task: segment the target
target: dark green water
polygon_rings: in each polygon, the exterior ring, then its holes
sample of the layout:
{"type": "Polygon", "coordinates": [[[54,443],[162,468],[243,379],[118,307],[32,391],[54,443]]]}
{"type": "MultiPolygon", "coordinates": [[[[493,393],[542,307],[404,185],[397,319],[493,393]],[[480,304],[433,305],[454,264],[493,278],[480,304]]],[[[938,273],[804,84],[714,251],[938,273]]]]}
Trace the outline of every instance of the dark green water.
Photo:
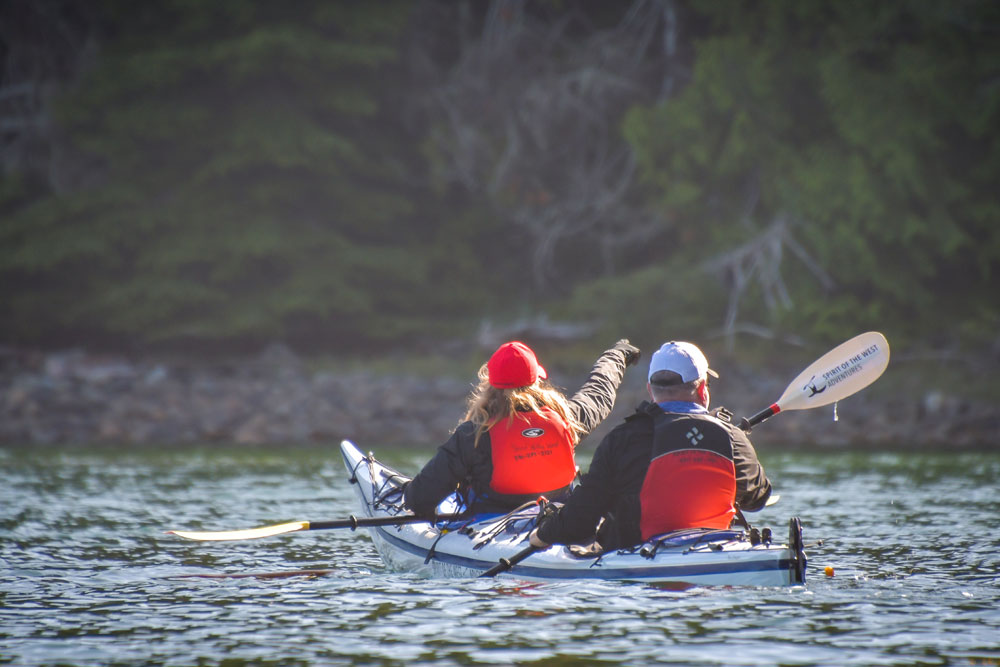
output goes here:
{"type": "MultiPolygon", "coordinates": [[[[811,548],[807,586],[784,589],[693,589],[677,592],[639,584],[602,582],[535,584],[490,580],[432,580],[385,571],[365,533],[346,530],[309,532],[237,543],[193,543],[162,533],[169,528],[229,529],[300,519],[320,520],[344,517],[357,510],[334,444],[325,451],[292,448],[248,451],[225,449],[119,452],[80,449],[0,450],[0,663],[20,665],[379,664],[539,664],[652,663],[743,665],[935,665],[1000,664],[1000,454],[761,454],[781,501],[750,519],[782,535],[790,515],[802,517],[806,542],[825,541],[811,548]],[[185,574],[266,572],[318,568],[333,570],[326,577],[204,579],[178,577],[185,574]]],[[[429,454],[375,451],[381,458],[412,474],[429,454]]]]}

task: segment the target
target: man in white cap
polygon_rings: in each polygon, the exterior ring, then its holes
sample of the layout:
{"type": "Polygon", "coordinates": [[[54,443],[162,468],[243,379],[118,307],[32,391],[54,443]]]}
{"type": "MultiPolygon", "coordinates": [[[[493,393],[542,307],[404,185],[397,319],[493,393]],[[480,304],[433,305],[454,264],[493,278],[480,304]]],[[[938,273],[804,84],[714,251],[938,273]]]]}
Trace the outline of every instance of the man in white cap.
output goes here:
{"type": "Polygon", "coordinates": [[[587,474],[559,512],[545,518],[529,539],[538,548],[553,543],[573,544],[590,542],[596,536],[605,550],[632,546],[659,534],[685,528],[728,528],[738,507],[746,512],[762,509],[771,493],[771,485],[745,432],[729,422],[709,414],[709,377],[718,378],[699,348],[691,343],[671,341],[664,344],[651,358],[647,386],[652,401],[645,401],[620,425],[610,432],[598,446],[587,474]]]}

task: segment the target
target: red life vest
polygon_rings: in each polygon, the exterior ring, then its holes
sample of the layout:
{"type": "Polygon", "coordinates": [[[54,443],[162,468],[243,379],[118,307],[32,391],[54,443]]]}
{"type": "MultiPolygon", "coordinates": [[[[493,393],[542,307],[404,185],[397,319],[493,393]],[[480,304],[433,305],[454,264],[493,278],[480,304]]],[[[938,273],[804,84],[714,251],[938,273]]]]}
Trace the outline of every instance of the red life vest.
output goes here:
{"type": "Polygon", "coordinates": [[[576,473],[573,449],[573,438],[569,427],[558,414],[547,408],[543,408],[540,415],[532,411],[518,413],[511,419],[503,419],[489,429],[493,470],[490,487],[494,492],[505,495],[540,494],[564,488],[571,483],[576,473]]]}
{"type": "Polygon", "coordinates": [[[643,540],[670,531],[688,528],[728,528],[735,513],[736,478],[731,437],[723,425],[709,415],[664,413],[656,406],[651,406],[660,412],[654,416],[654,432],[651,460],[640,493],[640,527],[643,540]]]}

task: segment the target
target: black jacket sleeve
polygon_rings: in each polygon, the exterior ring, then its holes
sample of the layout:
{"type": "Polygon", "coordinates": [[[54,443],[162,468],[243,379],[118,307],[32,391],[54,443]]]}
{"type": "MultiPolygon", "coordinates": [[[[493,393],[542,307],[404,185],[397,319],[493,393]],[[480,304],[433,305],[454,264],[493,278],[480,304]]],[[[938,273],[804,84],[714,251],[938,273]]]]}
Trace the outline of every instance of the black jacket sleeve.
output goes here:
{"type": "Polygon", "coordinates": [[[649,443],[652,436],[652,422],[641,413],[629,418],[609,433],[597,448],[588,471],[560,511],[545,520],[539,528],[539,536],[544,542],[567,544],[577,543],[593,538],[598,521],[613,514],[614,523],[615,545],[627,545],[639,541],[638,498],[649,462],[649,443]]]}
{"type": "Polygon", "coordinates": [[[763,508],[771,493],[772,488],[764,470],[758,459],[755,449],[744,431],[729,424],[733,445],[734,463],[736,474],[736,502],[742,510],[755,511],[763,508]]]}
{"type": "Polygon", "coordinates": [[[610,472],[604,460],[606,451],[598,447],[588,473],[582,477],[580,485],[576,488],[558,512],[543,521],[539,527],[538,534],[539,538],[548,543],[571,544],[583,541],[594,536],[597,523],[610,506],[614,492],[610,472]]]}
{"type": "Polygon", "coordinates": [[[587,379],[577,392],[568,400],[575,417],[585,431],[582,435],[589,434],[606,419],[614,407],[618,388],[622,382],[626,368],[626,354],[623,350],[613,347],[602,353],[593,366],[587,379]]]}
{"type": "Polygon", "coordinates": [[[475,428],[471,422],[463,422],[455,431],[447,441],[440,446],[435,454],[407,486],[404,495],[405,503],[416,515],[432,515],[439,503],[458,488],[460,484],[465,483],[481,464],[478,460],[476,448],[473,447],[475,428]]]}

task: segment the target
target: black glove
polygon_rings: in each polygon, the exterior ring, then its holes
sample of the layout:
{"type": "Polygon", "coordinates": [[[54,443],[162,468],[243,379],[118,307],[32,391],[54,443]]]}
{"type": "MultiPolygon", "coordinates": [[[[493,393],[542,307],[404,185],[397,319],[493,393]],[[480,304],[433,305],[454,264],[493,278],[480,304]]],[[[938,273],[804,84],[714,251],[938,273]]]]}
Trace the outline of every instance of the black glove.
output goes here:
{"type": "Polygon", "coordinates": [[[641,356],[641,351],[636,347],[629,343],[628,339],[621,339],[614,345],[612,349],[619,350],[625,353],[625,361],[626,367],[634,365],[637,363],[641,356]]]}

